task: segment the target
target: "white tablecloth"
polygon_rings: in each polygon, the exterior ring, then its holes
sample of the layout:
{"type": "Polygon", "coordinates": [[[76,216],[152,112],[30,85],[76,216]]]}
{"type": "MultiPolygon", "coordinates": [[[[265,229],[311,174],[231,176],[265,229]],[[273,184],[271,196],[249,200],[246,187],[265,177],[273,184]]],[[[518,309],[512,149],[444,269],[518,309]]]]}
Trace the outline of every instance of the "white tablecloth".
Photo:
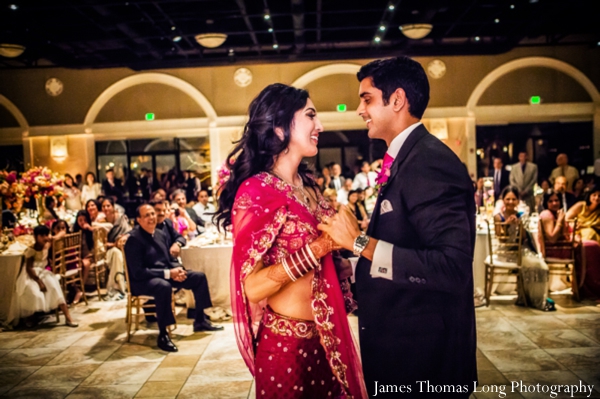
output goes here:
{"type": "Polygon", "coordinates": [[[23,257],[23,253],[6,253],[0,254],[0,324],[8,324],[14,320],[16,315],[16,292],[15,290],[17,277],[21,268],[23,257]]]}
{"type": "Polygon", "coordinates": [[[201,271],[205,273],[207,277],[212,302],[214,307],[220,307],[224,309],[231,310],[230,292],[230,267],[233,248],[232,244],[216,244],[205,246],[194,246],[194,240],[181,250],[181,259],[185,268],[189,270],[201,271]]]}

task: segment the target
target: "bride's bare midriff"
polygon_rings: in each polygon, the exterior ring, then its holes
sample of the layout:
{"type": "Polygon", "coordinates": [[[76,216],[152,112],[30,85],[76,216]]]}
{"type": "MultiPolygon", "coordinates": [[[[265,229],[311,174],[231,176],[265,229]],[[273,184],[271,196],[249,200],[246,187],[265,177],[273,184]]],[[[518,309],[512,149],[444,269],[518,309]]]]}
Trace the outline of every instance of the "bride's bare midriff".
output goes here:
{"type": "Polygon", "coordinates": [[[291,282],[282,287],[278,292],[270,296],[267,301],[273,311],[282,315],[305,320],[314,320],[311,304],[311,287],[314,271],[311,271],[294,282],[291,282]]]}

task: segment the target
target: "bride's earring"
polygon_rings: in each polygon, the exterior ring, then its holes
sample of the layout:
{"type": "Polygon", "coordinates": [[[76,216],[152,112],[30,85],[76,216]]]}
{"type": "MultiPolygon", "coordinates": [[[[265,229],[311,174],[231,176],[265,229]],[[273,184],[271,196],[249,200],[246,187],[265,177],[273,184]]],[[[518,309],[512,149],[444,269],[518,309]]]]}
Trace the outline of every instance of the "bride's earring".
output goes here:
{"type": "Polygon", "coordinates": [[[289,147],[286,147],[285,151],[284,149],[284,154],[288,154],[289,152],[289,147]]]}

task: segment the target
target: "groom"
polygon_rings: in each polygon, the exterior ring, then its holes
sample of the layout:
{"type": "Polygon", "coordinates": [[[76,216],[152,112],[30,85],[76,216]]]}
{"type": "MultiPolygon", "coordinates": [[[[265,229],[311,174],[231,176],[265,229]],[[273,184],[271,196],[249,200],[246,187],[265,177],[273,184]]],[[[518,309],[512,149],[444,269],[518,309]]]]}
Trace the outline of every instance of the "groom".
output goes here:
{"type": "Polygon", "coordinates": [[[357,112],[365,120],[370,139],[385,139],[388,148],[378,180],[380,191],[367,233],[361,234],[352,215],[346,209],[319,226],[341,246],[352,251],[360,258],[356,270],[356,282],[359,311],[360,344],[366,385],[371,396],[389,392],[389,386],[403,387],[404,397],[468,398],[476,380],[476,341],[472,267],[475,232],[475,209],[473,186],[466,169],[457,156],[441,141],[429,133],[420,121],[429,100],[429,83],[421,65],[407,56],[374,61],[362,67],[358,73],[360,104],[357,112]]]}

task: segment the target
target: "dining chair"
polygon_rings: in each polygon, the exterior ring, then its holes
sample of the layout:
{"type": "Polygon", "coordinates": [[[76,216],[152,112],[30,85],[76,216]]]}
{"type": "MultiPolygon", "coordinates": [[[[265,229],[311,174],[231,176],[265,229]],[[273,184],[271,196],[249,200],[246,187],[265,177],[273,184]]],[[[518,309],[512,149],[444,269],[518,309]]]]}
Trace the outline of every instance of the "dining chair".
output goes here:
{"type": "Polygon", "coordinates": [[[81,256],[81,252],[82,236],[80,231],[76,233],[67,234],[60,238],[54,240],[52,244],[52,255],[50,263],[53,273],[60,275],[61,286],[66,299],[67,295],[67,286],[74,285],[78,284],[83,293],[82,297],[87,306],[88,302],[85,294],[81,256]]]}
{"type": "Polygon", "coordinates": [[[103,228],[98,228],[93,231],[94,248],[92,252],[92,261],[89,269],[94,272],[97,293],[99,300],[104,300],[101,294],[101,288],[102,286],[101,277],[105,285],[108,273],[107,252],[107,230],[103,228]]]}
{"type": "MultiPolygon", "coordinates": [[[[515,276],[518,290],[522,290],[519,272],[521,267],[522,253],[523,233],[524,229],[521,220],[517,223],[503,222],[495,222],[493,228],[488,220],[486,220],[487,229],[488,247],[489,253],[484,262],[486,268],[485,277],[485,294],[486,306],[490,305],[490,299],[494,283],[507,283],[507,278],[515,276]]],[[[524,300],[526,300],[525,296],[523,295],[524,300]]]]}
{"type": "Polygon", "coordinates": [[[585,257],[581,256],[582,264],[581,270],[582,276],[578,276],[575,270],[576,254],[578,249],[576,241],[576,232],[577,218],[565,221],[568,232],[564,239],[553,242],[549,241],[541,221],[538,228],[541,233],[541,241],[540,239],[541,252],[549,269],[549,275],[564,276],[571,283],[572,296],[576,301],[580,301],[579,290],[579,281],[583,281],[585,270],[585,257]]]}
{"type": "MultiPolygon", "coordinates": [[[[155,300],[153,296],[143,295],[133,295],[131,289],[128,268],[124,248],[122,248],[124,263],[124,267],[127,293],[126,294],[126,299],[127,303],[126,308],[127,338],[128,343],[132,334],[132,324],[134,324],[134,332],[138,330],[140,318],[144,318],[146,316],[157,316],[156,311],[148,312],[146,310],[151,309],[155,309],[155,305],[147,302],[155,300]]],[[[175,298],[172,294],[171,301],[171,308],[174,316],[176,316],[175,307],[175,298]]],[[[177,328],[177,322],[169,329],[169,333],[177,328]]]]}

